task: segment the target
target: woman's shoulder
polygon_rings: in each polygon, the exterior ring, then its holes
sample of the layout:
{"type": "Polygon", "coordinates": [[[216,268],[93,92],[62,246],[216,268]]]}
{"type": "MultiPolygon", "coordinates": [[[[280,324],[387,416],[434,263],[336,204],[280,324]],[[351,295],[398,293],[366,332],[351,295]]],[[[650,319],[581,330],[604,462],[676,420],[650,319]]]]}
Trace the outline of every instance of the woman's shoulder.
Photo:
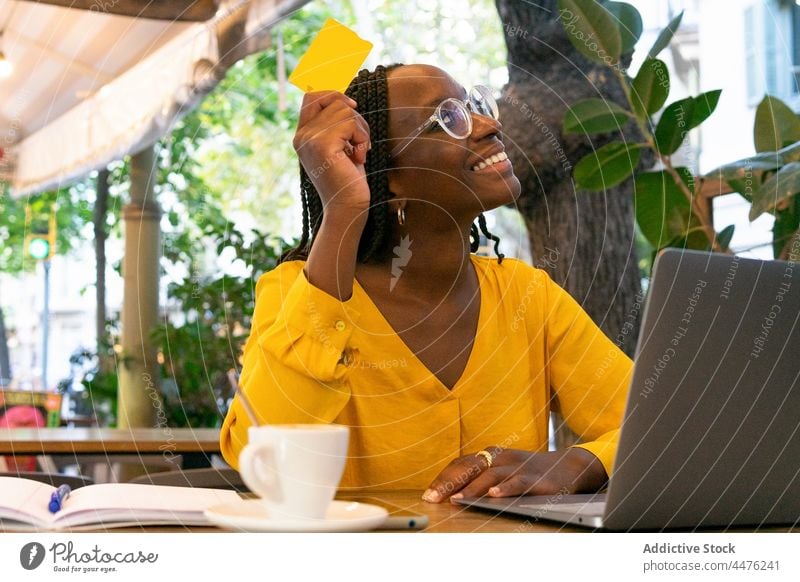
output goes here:
{"type": "Polygon", "coordinates": [[[266,287],[279,287],[279,288],[291,286],[300,274],[305,266],[306,261],[302,260],[284,261],[260,276],[256,285],[256,297],[266,287]]]}
{"type": "Polygon", "coordinates": [[[548,281],[549,275],[542,269],[535,267],[520,259],[505,257],[499,263],[496,257],[478,256],[480,255],[471,255],[473,262],[477,269],[497,280],[503,282],[526,285],[530,284],[543,285],[548,281]]]}

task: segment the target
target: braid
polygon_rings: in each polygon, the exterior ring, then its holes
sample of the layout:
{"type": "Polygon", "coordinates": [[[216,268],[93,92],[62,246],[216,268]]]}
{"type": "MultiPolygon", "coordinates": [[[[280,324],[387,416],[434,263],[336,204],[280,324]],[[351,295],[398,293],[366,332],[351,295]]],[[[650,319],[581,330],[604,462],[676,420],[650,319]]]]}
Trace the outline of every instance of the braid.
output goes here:
{"type": "MultiPolygon", "coordinates": [[[[370,205],[367,221],[361,236],[358,252],[358,262],[382,261],[389,251],[390,222],[387,202],[395,195],[389,190],[387,171],[390,160],[388,144],[388,96],[386,74],[400,64],[394,64],[387,67],[378,65],[373,73],[365,69],[361,70],[344,93],[357,102],[356,110],[363,116],[369,127],[371,147],[366,156],[365,171],[370,192],[370,205]]],[[[323,213],[322,201],[305,170],[301,167],[300,175],[301,185],[301,198],[303,205],[303,232],[299,244],[282,255],[278,262],[307,258],[311,246],[321,224],[323,213]]]]}
{"type": "MultiPolygon", "coordinates": [[[[306,188],[306,196],[308,199],[310,218],[309,225],[312,243],[321,225],[323,214],[323,207],[321,199],[307,175],[306,174],[306,179],[310,187],[306,188]]],[[[309,243],[308,250],[310,250],[310,245],[309,243]]]]}
{"type": "Polygon", "coordinates": [[[483,214],[479,214],[478,219],[478,225],[474,223],[471,225],[470,234],[470,249],[473,253],[478,251],[480,246],[480,233],[482,233],[486,236],[488,240],[494,241],[494,249],[495,253],[498,258],[498,264],[501,264],[505,255],[499,252],[499,246],[500,238],[489,231],[483,214]],[[478,226],[479,224],[480,232],[478,226]]]}
{"type": "Polygon", "coordinates": [[[470,230],[470,251],[474,253],[479,250],[480,242],[480,235],[477,226],[473,223],[470,230]]]}
{"type": "MultiPolygon", "coordinates": [[[[303,188],[301,188],[302,214],[302,234],[300,242],[298,244],[298,248],[307,249],[309,245],[309,204],[307,191],[303,188]]],[[[301,175],[305,172],[300,164],[300,169],[301,175]]],[[[301,182],[302,184],[302,177],[301,182]]]]}
{"type": "Polygon", "coordinates": [[[503,259],[505,255],[499,252],[499,246],[500,238],[489,231],[486,222],[485,216],[481,213],[478,217],[478,221],[481,232],[490,240],[494,241],[494,250],[496,255],[498,259],[498,264],[501,264],[503,259]]]}

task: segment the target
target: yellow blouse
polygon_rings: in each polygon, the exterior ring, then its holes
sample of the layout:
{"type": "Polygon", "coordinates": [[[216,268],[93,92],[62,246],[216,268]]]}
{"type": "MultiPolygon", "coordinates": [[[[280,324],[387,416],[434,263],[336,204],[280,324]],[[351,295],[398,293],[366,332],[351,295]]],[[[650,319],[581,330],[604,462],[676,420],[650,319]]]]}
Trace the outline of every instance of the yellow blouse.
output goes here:
{"type": "MultiPolygon", "coordinates": [[[[466,368],[452,390],[447,389],[403,342],[356,280],[351,298],[342,302],[310,284],[303,273],[304,261],[285,262],[259,279],[252,329],[245,347],[241,384],[262,423],[339,423],[351,428],[349,454],[341,487],[409,488],[424,489],[453,458],[491,446],[546,452],[550,409],[558,410],[584,443],[577,445],[595,454],[611,473],[633,362],[610,341],[573,299],[542,271],[517,260],[472,257],[482,291],[478,327],[466,368]]],[[[227,462],[237,468],[238,454],[247,441],[248,418],[238,398],[234,399],[221,431],[221,449],[227,462]]]]}

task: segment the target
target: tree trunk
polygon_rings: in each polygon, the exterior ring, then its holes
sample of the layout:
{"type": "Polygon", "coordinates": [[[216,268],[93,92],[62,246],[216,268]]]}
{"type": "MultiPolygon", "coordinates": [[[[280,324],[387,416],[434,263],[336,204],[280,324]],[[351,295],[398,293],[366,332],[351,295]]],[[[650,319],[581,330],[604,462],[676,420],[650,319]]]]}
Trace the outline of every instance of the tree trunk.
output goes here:
{"type": "Polygon", "coordinates": [[[107,318],[106,305],[106,255],[105,246],[107,237],[106,228],[107,211],[109,188],[109,173],[107,169],[103,169],[98,172],[96,183],[96,201],[94,209],[93,221],[95,242],[96,270],[96,346],[98,357],[98,364],[101,372],[107,372],[113,367],[107,354],[106,322],[107,318]]]}
{"type": "MultiPolygon", "coordinates": [[[[581,99],[604,98],[623,104],[624,95],[615,76],[608,68],[596,65],[578,53],[566,37],[555,0],[538,0],[534,3],[511,0],[495,0],[503,26],[508,53],[509,83],[504,89],[500,107],[509,155],[523,187],[519,207],[528,228],[534,265],[544,269],[577,300],[603,331],[629,355],[633,354],[638,334],[638,316],[641,310],[641,292],[634,239],[633,189],[632,180],[600,193],[576,192],[571,179],[572,169],[582,157],[619,136],[619,132],[591,138],[562,134],[563,117],[568,107],[581,99]]],[[[623,139],[641,141],[634,125],[624,127],[623,139]]]]}

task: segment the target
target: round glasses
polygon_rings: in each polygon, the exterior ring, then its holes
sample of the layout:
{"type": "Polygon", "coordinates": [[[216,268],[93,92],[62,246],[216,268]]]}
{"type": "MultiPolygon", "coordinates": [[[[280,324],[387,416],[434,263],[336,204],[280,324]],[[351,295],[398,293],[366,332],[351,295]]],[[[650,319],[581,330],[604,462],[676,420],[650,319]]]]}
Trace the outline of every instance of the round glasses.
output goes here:
{"type": "Polygon", "coordinates": [[[447,134],[456,139],[463,139],[469,136],[473,129],[471,112],[496,119],[500,119],[498,106],[488,87],[477,85],[469,91],[467,99],[463,101],[456,98],[448,98],[442,101],[431,116],[390,153],[391,157],[396,157],[403,151],[424,131],[437,122],[447,134]]]}

